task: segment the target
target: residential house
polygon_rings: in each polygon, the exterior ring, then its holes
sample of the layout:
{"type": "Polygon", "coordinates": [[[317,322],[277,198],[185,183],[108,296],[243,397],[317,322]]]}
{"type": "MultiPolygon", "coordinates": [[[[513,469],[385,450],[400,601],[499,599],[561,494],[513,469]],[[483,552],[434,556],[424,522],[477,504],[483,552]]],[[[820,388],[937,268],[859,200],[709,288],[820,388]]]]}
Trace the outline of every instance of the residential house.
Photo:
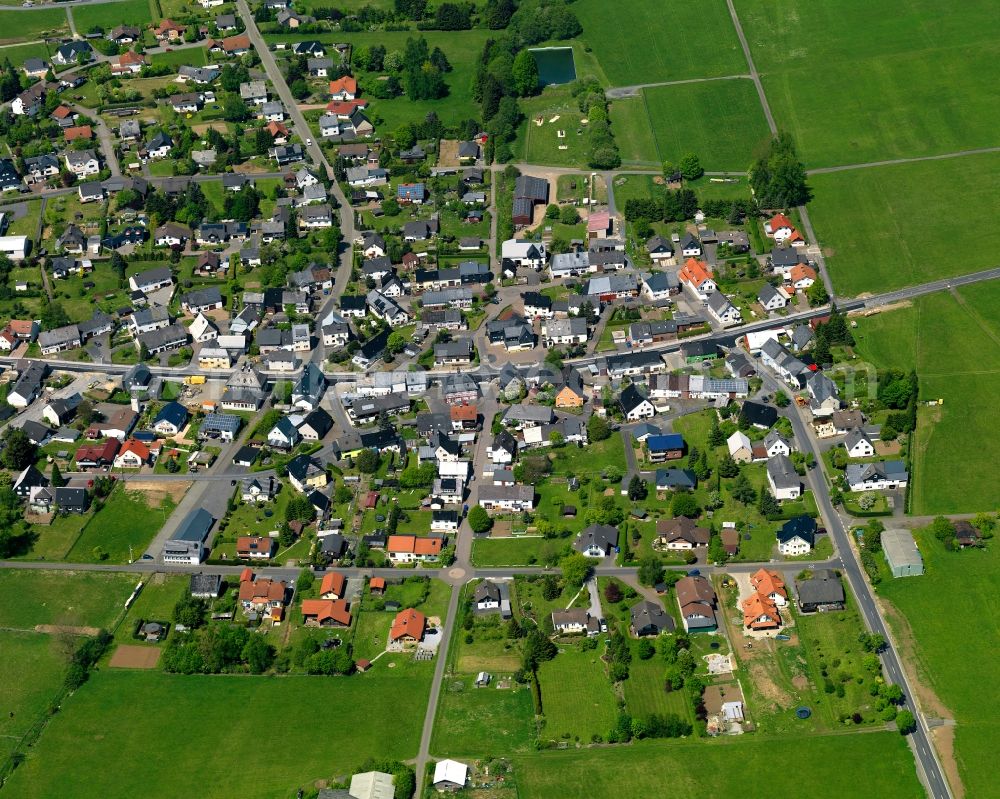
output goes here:
{"type": "Polygon", "coordinates": [[[716,614],[717,604],[717,598],[710,582],[704,576],[685,576],[675,584],[675,591],[685,630],[690,633],[699,632],[711,632],[717,629],[718,625],[716,614]]]}
{"type": "Polygon", "coordinates": [[[804,613],[820,612],[844,609],[846,600],[843,584],[836,572],[830,569],[816,569],[808,579],[796,580],[796,594],[799,610],[804,613]]]}
{"type": "Polygon", "coordinates": [[[801,479],[791,461],[786,455],[779,454],[768,460],[766,469],[768,484],[775,498],[779,500],[793,500],[799,498],[802,493],[802,486],[801,479]]]}
{"type": "Polygon", "coordinates": [[[673,633],[676,626],[673,618],[664,608],[661,604],[647,600],[642,600],[632,607],[629,612],[630,622],[630,631],[635,637],[657,636],[663,633],[673,633]]]}
{"type": "Polygon", "coordinates": [[[573,543],[573,548],[578,552],[588,557],[603,558],[615,554],[618,550],[619,531],[617,527],[600,524],[593,524],[583,530],[576,538],[573,543]]]}
{"type": "Polygon", "coordinates": [[[908,474],[904,462],[896,460],[891,461],[856,464],[848,464],[845,471],[845,477],[850,491],[896,490],[906,488],[908,481],[908,474]]]}
{"type": "Polygon", "coordinates": [[[695,521],[686,517],[682,516],[670,519],[662,519],[656,522],[656,536],[653,542],[654,548],[672,551],[689,551],[699,548],[707,547],[710,540],[710,532],[707,528],[699,527],[695,521]]]}

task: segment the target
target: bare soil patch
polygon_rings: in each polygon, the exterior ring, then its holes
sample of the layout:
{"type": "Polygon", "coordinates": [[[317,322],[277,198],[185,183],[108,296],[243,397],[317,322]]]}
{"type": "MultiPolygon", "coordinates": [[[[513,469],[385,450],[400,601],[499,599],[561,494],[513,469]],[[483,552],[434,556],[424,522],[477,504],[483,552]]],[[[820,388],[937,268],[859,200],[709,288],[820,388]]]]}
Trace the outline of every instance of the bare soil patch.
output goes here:
{"type": "Polygon", "coordinates": [[[156,648],[122,644],[117,647],[109,662],[110,666],[116,668],[147,669],[156,668],[160,655],[160,650],[156,648]]]}
{"type": "Polygon", "coordinates": [[[438,166],[453,168],[458,167],[460,163],[458,155],[459,140],[441,140],[439,146],[438,166]]]}
{"type": "Polygon", "coordinates": [[[149,505],[154,508],[159,505],[163,498],[168,497],[175,503],[179,502],[191,486],[191,481],[143,481],[128,481],[128,489],[142,492],[146,498],[149,505]]]}
{"type": "Polygon", "coordinates": [[[193,132],[200,136],[204,136],[210,129],[214,129],[221,133],[226,134],[228,131],[228,125],[224,122],[209,122],[211,123],[206,123],[194,125],[192,127],[193,132]]]}
{"type": "Polygon", "coordinates": [[[87,636],[95,636],[100,632],[99,628],[86,626],[56,625],[41,624],[34,627],[36,632],[56,635],[63,634],[87,636]]]}

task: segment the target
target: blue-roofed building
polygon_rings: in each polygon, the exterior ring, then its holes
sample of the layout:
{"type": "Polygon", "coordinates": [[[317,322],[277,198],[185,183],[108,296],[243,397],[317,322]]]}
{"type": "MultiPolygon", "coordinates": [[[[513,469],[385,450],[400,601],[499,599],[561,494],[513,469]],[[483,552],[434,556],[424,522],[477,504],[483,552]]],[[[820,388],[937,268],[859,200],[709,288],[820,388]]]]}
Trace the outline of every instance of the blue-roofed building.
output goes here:
{"type": "Polygon", "coordinates": [[[241,417],[231,414],[225,414],[209,413],[203,420],[198,432],[198,439],[216,439],[227,442],[233,441],[240,428],[242,421],[241,417]]]}
{"type": "Polygon", "coordinates": [[[669,469],[658,469],[655,476],[656,486],[656,490],[659,492],[671,490],[687,490],[694,491],[697,487],[697,477],[692,471],[684,469],[671,468],[669,469]]]}
{"type": "Polygon", "coordinates": [[[422,204],[425,200],[427,196],[425,184],[421,183],[402,183],[397,188],[397,200],[402,203],[422,204]]]}
{"type": "Polygon", "coordinates": [[[685,447],[685,443],[682,434],[672,433],[648,436],[645,443],[649,461],[654,463],[683,458],[685,447]]]}
{"type": "Polygon", "coordinates": [[[162,435],[169,437],[177,436],[186,425],[189,415],[187,409],[175,400],[165,404],[155,418],[153,425],[153,430],[162,435]]]}
{"type": "Polygon", "coordinates": [[[203,507],[190,512],[184,519],[173,536],[165,542],[163,549],[163,560],[167,563],[182,563],[199,564],[204,557],[205,547],[209,532],[215,520],[203,507]]]}

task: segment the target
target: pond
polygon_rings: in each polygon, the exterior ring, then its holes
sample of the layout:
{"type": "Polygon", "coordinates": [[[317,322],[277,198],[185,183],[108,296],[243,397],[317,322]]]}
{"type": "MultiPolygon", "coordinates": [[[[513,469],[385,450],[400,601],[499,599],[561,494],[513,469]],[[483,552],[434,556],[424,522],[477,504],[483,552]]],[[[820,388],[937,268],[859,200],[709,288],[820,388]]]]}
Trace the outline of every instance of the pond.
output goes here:
{"type": "Polygon", "coordinates": [[[575,66],[572,47],[550,47],[530,50],[534,57],[539,71],[539,83],[544,86],[566,84],[576,79],[575,66]]]}

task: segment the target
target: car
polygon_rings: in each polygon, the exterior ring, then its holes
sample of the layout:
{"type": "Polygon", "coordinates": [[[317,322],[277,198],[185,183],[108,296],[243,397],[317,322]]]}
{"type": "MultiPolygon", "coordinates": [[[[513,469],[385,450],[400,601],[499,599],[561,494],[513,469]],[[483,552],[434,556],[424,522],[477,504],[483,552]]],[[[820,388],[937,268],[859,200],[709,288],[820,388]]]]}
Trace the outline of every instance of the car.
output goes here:
{"type": "Polygon", "coordinates": [[[692,577],[701,575],[701,573],[699,569],[692,569],[687,572],[688,577],[689,576],[693,576],[692,577]]]}
{"type": "Polygon", "coordinates": [[[312,146],[312,142],[313,143],[311,138],[307,138],[305,141],[306,146],[312,146]]]}

